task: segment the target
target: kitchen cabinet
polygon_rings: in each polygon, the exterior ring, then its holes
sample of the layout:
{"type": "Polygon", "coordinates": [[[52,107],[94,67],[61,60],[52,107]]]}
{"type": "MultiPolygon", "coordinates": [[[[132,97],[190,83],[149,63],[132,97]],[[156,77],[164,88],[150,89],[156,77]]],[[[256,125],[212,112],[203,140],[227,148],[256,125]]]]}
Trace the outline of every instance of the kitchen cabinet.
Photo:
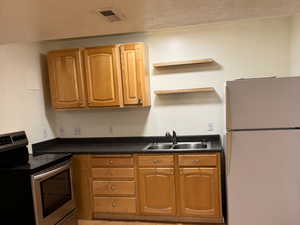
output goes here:
{"type": "Polygon", "coordinates": [[[127,44],[120,45],[122,74],[123,88],[124,105],[137,105],[150,106],[149,78],[147,71],[146,58],[146,49],[143,43],[131,43],[127,44]]]}
{"type": "Polygon", "coordinates": [[[180,216],[188,216],[211,217],[220,217],[220,188],[218,172],[217,168],[209,168],[201,167],[199,168],[181,168],[180,171],[179,183],[180,187],[180,216]]]}
{"type": "Polygon", "coordinates": [[[89,155],[84,154],[82,155],[77,155],[73,156],[73,176],[74,190],[77,210],[77,214],[78,218],[91,219],[92,219],[92,204],[91,199],[90,171],[90,159],[89,155]]]}
{"type": "Polygon", "coordinates": [[[136,180],[133,156],[131,155],[94,155],[90,157],[92,190],[93,208],[94,217],[101,217],[101,215],[106,213],[113,214],[136,214],[137,210],[136,201],[136,180]]]}
{"type": "Polygon", "coordinates": [[[145,215],[169,215],[171,216],[176,214],[175,189],[174,168],[139,168],[139,183],[140,203],[141,213],[145,215]]]}
{"type": "Polygon", "coordinates": [[[96,47],[84,49],[83,52],[84,56],[85,72],[87,84],[88,106],[90,107],[113,106],[119,106],[123,105],[121,80],[119,56],[119,50],[117,45],[111,45],[113,46],[96,47]]]}
{"type": "Polygon", "coordinates": [[[81,169],[75,169],[76,177],[75,187],[81,187],[76,189],[80,193],[76,193],[80,206],[78,210],[79,219],[90,220],[91,218],[95,220],[104,219],[175,222],[192,223],[220,223],[224,222],[222,210],[221,171],[221,154],[217,153],[181,154],[182,153],[164,154],[158,154],[140,154],[108,155],[96,154],[75,156],[77,164],[81,169]],[[78,161],[78,157],[83,160],[78,161]]]}
{"type": "Polygon", "coordinates": [[[147,72],[146,53],[146,49],[144,43],[131,43],[127,44],[94,47],[79,49],[72,49],[53,51],[48,53],[49,74],[52,103],[53,107],[57,109],[84,108],[107,107],[120,107],[141,106],[145,107],[150,106],[150,98],[149,77],[147,72]]]}
{"type": "Polygon", "coordinates": [[[81,51],[78,49],[68,49],[70,50],[65,50],[50,52],[48,55],[48,64],[50,87],[52,104],[55,108],[59,109],[78,108],[86,107],[84,79],[83,75],[81,51]]]}

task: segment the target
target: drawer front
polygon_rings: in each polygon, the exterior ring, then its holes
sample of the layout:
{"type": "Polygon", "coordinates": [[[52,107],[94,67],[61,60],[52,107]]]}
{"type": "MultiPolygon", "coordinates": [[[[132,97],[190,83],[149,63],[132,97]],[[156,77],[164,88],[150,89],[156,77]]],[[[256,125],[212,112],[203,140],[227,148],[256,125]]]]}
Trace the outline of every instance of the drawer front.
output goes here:
{"type": "Polygon", "coordinates": [[[112,157],[112,158],[100,157],[98,158],[95,157],[91,159],[91,163],[92,167],[133,167],[134,163],[133,158],[116,158],[112,157]]]}
{"type": "Polygon", "coordinates": [[[138,163],[140,167],[173,167],[174,165],[174,156],[172,155],[159,155],[155,156],[138,156],[138,163]]]}
{"type": "Polygon", "coordinates": [[[93,181],[93,193],[96,195],[135,195],[135,182],[133,181],[93,181]]]}
{"type": "Polygon", "coordinates": [[[130,179],[134,178],[134,169],[132,168],[92,168],[92,176],[93,178],[104,179],[124,179],[128,178],[130,179]]]}
{"type": "Polygon", "coordinates": [[[202,154],[200,155],[179,155],[179,166],[183,167],[184,166],[189,166],[193,167],[202,166],[217,166],[218,159],[217,154],[202,154]]]}
{"type": "Polygon", "coordinates": [[[136,200],[135,198],[123,197],[94,197],[94,211],[97,213],[117,213],[132,214],[136,213],[136,200]]]}

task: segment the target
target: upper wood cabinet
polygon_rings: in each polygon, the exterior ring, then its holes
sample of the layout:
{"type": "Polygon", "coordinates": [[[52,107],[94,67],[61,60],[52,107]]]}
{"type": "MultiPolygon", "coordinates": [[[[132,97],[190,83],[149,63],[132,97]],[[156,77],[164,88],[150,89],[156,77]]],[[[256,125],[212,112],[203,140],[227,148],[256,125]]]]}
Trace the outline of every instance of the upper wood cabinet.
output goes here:
{"type": "Polygon", "coordinates": [[[174,170],[173,168],[139,168],[139,182],[140,204],[140,209],[142,214],[147,215],[170,215],[168,216],[176,215],[175,187],[174,170]]]}
{"type": "Polygon", "coordinates": [[[123,105],[120,66],[120,62],[119,49],[115,44],[111,46],[97,47],[92,48],[88,48],[83,51],[84,55],[85,69],[86,78],[87,82],[88,104],[89,107],[114,106],[119,106],[123,105]]]}
{"type": "Polygon", "coordinates": [[[180,168],[180,175],[179,179],[180,189],[180,206],[181,210],[180,212],[181,216],[185,216],[214,217],[220,217],[221,211],[220,213],[221,206],[220,195],[220,191],[219,170],[216,168],[207,168],[204,167],[200,168],[180,168]]]}
{"type": "Polygon", "coordinates": [[[84,81],[82,67],[82,60],[81,53],[79,49],[71,49],[69,50],[55,51],[48,53],[48,62],[49,76],[51,91],[51,96],[53,108],[54,107],[59,109],[76,108],[86,107],[85,94],[84,81]]]}
{"type": "Polygon", "coordinates": [[[122,75],[123,89],[124,105],[138,105],[149,106],[150,104],[149,79],[149,77],[146,68],[147,67],[146,62],[146,51],[145,47],[143,43],[132,43],[128,44],[124,44],[120,46],[122,75]]]}
{"type": "Polygon", "coordinates": [[[131,43],[129,44],[115,45],[86,48],[82,50],[78,49],[62,50],[50,52],[48,56],[50,83],[53,107],[59,109],[90,107],[113,107],[136,106],[150,106],[150,101],[149,78],[147,71],[146,54],[146,49],[143,43],[131,43]]]}

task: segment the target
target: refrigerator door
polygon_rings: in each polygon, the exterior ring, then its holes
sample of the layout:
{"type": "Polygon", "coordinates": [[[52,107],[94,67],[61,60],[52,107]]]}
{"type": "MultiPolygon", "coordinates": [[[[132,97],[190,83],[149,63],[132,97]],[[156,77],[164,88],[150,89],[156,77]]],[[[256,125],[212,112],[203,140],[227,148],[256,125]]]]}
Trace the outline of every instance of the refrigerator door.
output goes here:
{"type": "Polygon", "coordinates": [[[231,132],[231,151],[230,170],[227,176],[228,194],[228,225],[234,225],[300,225],[300,174],[299,176],[300,166],[299,162],[300,156],[300,130],[279,130],[275,131],[253,131],[231,132]]]}
{"type": "Polygon", "coordinates": [[[226,102],[227,110],[227,130],[242,129],[281,128],[300,127],[300,100],[299,102],[300,94],[300,77],[289,77],[287,78],[264,78],[248,79],[232,81],[227,82],[226,94],[227,104],[226,102]]]}

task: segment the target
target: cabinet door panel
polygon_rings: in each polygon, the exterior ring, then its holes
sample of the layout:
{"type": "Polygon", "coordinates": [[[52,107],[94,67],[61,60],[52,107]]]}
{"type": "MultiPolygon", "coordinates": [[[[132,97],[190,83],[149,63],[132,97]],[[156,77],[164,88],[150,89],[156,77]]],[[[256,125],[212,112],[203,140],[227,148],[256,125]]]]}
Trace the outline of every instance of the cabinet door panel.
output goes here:
{"type": "Polygon", "coordinates": [[[92,107],[103,106],[118,106],[122,105],[122,92],[121,88],[120,67],[118,47],[114,46],[106,46],[102,47],[89,48],[84,50],[84,57],[85,61],[87,82],[88,98],[88,106],[92,107]]]}
{"type": "Polygon", "coordinates": [[[123,87],[124,103],[126,105],[136,105],[141,104],[147,106],[150,104],[149,99],[149,86],[148,75],[146,71],[145,58],[145,49],[144,44],[140,43],[132,43],[128,44],[120,45],[121,54],[122,76],[123,87]]]}
{"type": "Polygon", "coordinates": [[[174,169],[170,168],[163,168],[165,169],[159,168],[147,168],[139,169],[139,189],[140,197],[141,213],[145,215],[176,215],[175,191],[174,169]]]}
{"type": "Polygon", "coordinates": [[[180,171],[180,177],[179,184],[180,182],[181,216],[190,216],[213,217],[220,217],[220,192],[219,177],[217,168],[181,168],[180,171]]]}
{"type": "Polygon", "coordinates": [[[72,50],[66,50],[50,52],[48,56],[49,74],[51,91],[52,103],[55,108],[77,108],[86,106],[85,99],[85,94],[83,77],[82,72],[82,62],[79,48],[72,50]]]}

